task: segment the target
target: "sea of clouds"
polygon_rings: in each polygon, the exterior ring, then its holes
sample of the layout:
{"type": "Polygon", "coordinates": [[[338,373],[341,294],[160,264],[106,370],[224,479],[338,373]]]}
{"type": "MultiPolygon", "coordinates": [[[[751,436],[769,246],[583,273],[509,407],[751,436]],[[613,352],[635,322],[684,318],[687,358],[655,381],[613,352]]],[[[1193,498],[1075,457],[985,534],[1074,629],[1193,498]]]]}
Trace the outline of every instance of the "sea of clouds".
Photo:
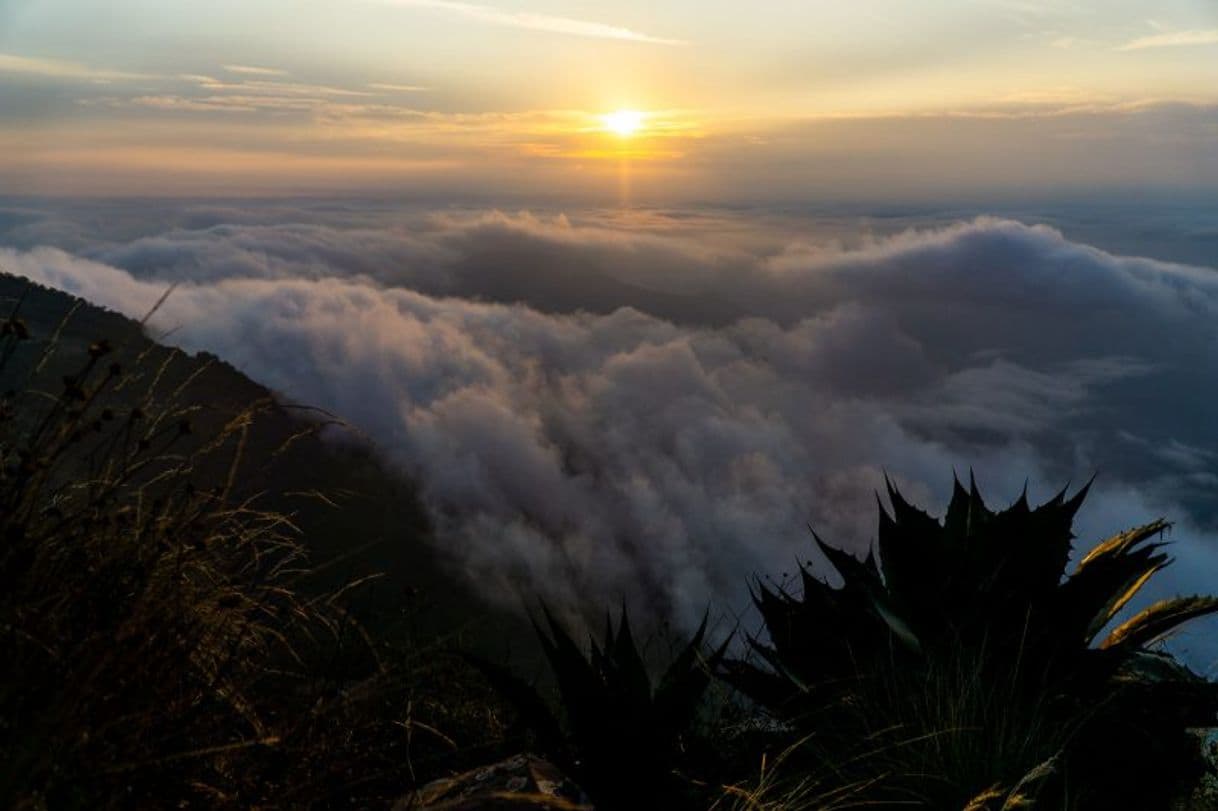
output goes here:
{"type": "MultiPolygon", "coordinates": [[[[1218,270],[1201,266],[1117,255],[1068,238],[1057,228],[997,217],[899,219],[881,227],[848,219],[780,217],[737,212],[586,212],[568,215],[279,202],[262,205],[91,206],[7,205],[0,220],[0,267],[133,316],[143,316],[171,283],[179,285],[151,323],[175,345],[214,352],[288,398],[338,412],[373,438],[389,458],[418,481],[437,526],[437,547],[452,565],[508,604],[534,591],[572,607],[602,606],[626,598],[690,625],[709,607],[744,610],[750,576],[790,572],[798,559],[820,566],[806,528],[849,549],[865,550],[877,527],[875,493],[887,471],[913,499],[940,513],[953,475],[973,470],[993,503],[1013,501],[1027,480],[1034,499],[1100,474],[1076,530],[1085,542],[1161,515],[1174,519],[1177,563],[1154,584],[1154,595],[1215,589],[1218,565],[1218,270]]],[[[1203,639],[1193,643],[1211,665],[1218,647],[1203,639]]]]}

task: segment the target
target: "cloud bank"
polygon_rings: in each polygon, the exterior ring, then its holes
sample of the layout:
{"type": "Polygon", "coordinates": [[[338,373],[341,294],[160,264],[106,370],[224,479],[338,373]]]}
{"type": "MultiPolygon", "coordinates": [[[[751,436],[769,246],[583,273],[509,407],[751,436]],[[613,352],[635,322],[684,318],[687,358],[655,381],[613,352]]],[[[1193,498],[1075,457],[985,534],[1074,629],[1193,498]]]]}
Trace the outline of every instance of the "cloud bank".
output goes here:
{"type": "Polygon", "coordinates": [[[864,550],[875,530],[874,492],[886,468],[921,504],[941,509],[953,471],[973,468],[996,501],[1012,498],[1030,477],[1033,497],[1100,471],[1099,486],[1079,525],[1085,541],[1164,513],[1179,521],[1176,552],[1185,561],[1165,574],[1160,591],[1209,589],[1218,543],[1218,430],[1208,408],[1218,390],[1218,275],[1210,269],[1114,255],[1070,241],[1055,229],[991,217],[840,243],[779,230],[768,242],[720,227],[615,227],[610,220],[488,213],[434,213],[395,227],[392,216],[337,210],[276,226],[282,215],[201,207],[166,229],[101,235],[35,220],[7,230],[9,242],[46,240],[72,246],[1,249],[2,267],[132,315],[142,315],[172,281],[181,285],[155,319],[184,348],[211,350],[291,398],[335,410],[373,436],[393,461],[417,478],[439,529],[439,547],[457,568],[509,603],[525,588],[576,608],[628,599],[666,612],[681,624],[696,620],[709,603],[742,609],[749,575],[784,572],[812,554],[805,526],[853,550],[864,550]]]}

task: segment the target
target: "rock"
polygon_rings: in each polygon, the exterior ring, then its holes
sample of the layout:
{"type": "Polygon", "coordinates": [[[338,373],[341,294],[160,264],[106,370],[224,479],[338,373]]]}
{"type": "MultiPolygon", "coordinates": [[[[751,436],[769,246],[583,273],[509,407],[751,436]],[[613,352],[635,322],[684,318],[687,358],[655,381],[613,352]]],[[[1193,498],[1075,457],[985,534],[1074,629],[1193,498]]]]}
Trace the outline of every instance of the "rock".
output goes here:
{"type": "Polygon", "coordinates": [[[580,789],[551,763],[530,754],[521,754],[503,761],[433,782],[395,804],[393,811],[491,811],[498,809],[563,809],[567,811],[593,811],[593,807],[580,789]]]}

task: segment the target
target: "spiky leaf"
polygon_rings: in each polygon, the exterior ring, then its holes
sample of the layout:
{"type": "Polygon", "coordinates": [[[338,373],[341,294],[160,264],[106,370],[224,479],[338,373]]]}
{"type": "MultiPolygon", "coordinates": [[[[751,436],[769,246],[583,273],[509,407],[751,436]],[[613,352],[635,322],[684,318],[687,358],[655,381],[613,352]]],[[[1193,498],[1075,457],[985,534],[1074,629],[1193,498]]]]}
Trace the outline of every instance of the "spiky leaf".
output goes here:
{"type": "Polygon", "coordinates": [[[1112,631],[1100,646],[1104,649],[1117,646],[1142,647],[1157,641],[1174,631],[1182,624],[1194,619],[1218,612],[1218,597],[1193,596],[1160,601],[1144,610],[1112,631]]]}

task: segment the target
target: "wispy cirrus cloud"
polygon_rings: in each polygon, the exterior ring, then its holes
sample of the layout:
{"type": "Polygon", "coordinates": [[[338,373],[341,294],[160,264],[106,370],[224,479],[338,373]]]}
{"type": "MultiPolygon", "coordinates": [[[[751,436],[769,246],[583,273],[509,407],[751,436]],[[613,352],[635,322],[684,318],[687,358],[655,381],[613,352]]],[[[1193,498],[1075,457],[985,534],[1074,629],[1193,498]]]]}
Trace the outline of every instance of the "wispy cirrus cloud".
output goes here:
{"type": "Polygon", "coordinates": [[[1204,30],[1192,30],[1170,31],[1138,38],[1119,46],[1117,50],[1124,51],[1132,51],[1159,48],[1213,45],[1218,45],[1218,29],[1208,29],[1204,30]]]}
{"type": "Polygon", "coordinates": [[[276,95],[334,97],[365,97],[375,95],[371,92],[327,85],[282,81],[275,78],[236,79],[231,81],[225,81],[204,75],[182,74],[177,78],[193,83],[208,91],[215,92],[237,92],[255,95],[276,95]]]}
{"type": "Polygon", "coordinates": [[[283,77],[289,75],[288,71],[282,69],[234,64],[222,65],[227,72],[242,75],[283,77]]]}
{"type": "Polygon", "coordinates": [[[430,92],[431,88],[423,86],[387,83],[371,83],[366,86],[374,90],[395,93],[413,93],[430,92]]]}
{"type": "Polygon", "coordinates": [[[591,38],[610,39],[662,45],[685,45],[684,40],[654,36],[627,28],[597,22],[523,11],[506,11],[488,6],[454,0],[378,0],[384,4],[434,9],[486,24],[542,31],[591,38]]]}
{"type": "Polygon", "coordinates": [[[123,80],[138,80],[152,78],[148,74],[108,69],[102,69],[79,63],[63,60],[21,56],[16,54],[0,53],[0,73],[27,74],[59,79],[86,80],[96,82],[105,82],[123,80]]]}

